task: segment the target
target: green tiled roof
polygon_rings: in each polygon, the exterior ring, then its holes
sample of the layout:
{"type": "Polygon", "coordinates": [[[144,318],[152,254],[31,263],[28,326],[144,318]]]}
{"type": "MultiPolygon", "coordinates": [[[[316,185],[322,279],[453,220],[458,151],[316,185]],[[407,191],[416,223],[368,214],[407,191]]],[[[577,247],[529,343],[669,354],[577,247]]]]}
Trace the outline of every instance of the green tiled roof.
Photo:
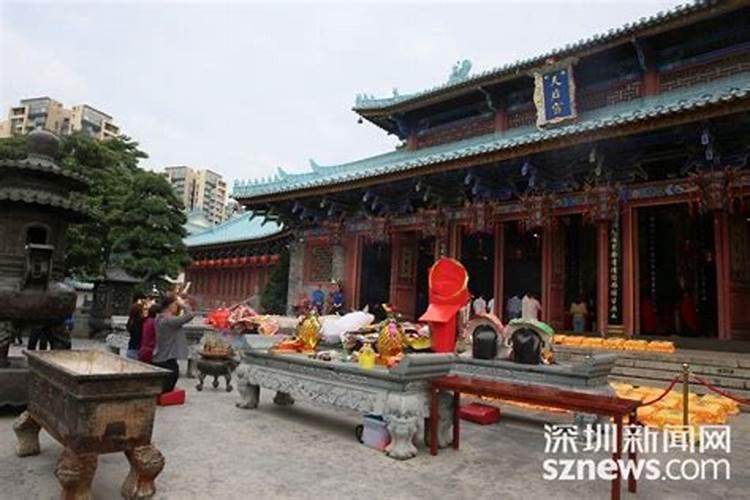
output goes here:
{"type": "Polygon", "coordinates": [[[422,91],[404,94],[399,94],[394,91],[394,96],[378,98],[364,94],[357,95],[353,109],[358,112],[363,112],[385,108],[417,99],[464,87],[475,89],[479,82],[489,79],[495,79],[519,74],[537,66],[543,65],[549,58],[562,58],[591,47],[604,44],[625,36],[633,37],[643,30],[649,29],[674,19],[718,5],[718,0],[696,0],[647,17],[643,17],[638,20],[580,40],[552,50],[534,57],[520,60],[459,79],[452,79],[444,83],[422,91]]]}
{"type": "Polygon", "coordinates": [[[270,221],[264,224],[262,218],[258,217],[253,217],[253,213],[246,213],[230,219],[221,224],[215,225],[208,229],[202,232],[188,236],[183,241],[187,247],[194,247],[244,241],[264,238],[279,234],[283,231],[283,226],[270,221]]]}
{"type": "Polygon", "coordinates": [[[641,98],[597,109],[581,114],[577,122],[550,129],[540,130],[535,126],[514,128],[500,134],[494,133],[454,142],[416,150],[402,149],[352,162],[337,165],[321,166],[311,161],[311,171],[297,174],[288,173],[281,169],[272,178],[235,183],[232,196],[237,199],[245,199],[272,194],[289,192],[316,187],[346,183],[351,181],[419,168],[433,164],[496,152],[527,145],[671,115],[711,105],[750,97],[750,72],[743,72],[732,76],[653,96],[641,98]]]}
{"type": "Polygon", "coordinates": [[[50,174],[70,179],[84,186],[91,185],[91,181],[85,176],[78,173],[60,168],[52,162],[45,159],[37,159],[31,157],[20,160],[6,159],[0,159],[0,168],[17,169],[40,172],[44,174],[50,174]]]}

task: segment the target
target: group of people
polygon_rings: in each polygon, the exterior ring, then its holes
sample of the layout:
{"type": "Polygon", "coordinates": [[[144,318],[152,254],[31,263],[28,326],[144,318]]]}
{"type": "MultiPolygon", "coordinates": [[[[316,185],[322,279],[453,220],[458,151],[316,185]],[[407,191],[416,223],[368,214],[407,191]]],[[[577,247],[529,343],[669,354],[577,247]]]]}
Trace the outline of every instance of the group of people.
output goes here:
{"type": "Polygon", "coordinates": [[[170,376],[165,381],[163,387],[164,393],[173,391],[179,377],[179,369],[178,360],[187,359],[188,352],[187,339],[182,327],[194,318],[194,314],[188,302],[179,294],[170,293],[158,300],[154,298],[144,297],[137,299],[132,306],[126,328],[130,336],[128,345],[127,354],[129,358],[138,360],[170,371],[170,376]]]}
{"type": "Polygon", "coordinates": [[[302,291],[296,305],[296,313],[300,315],[305,313],[312,308],[320,315],[325,314],[342,314],[345,312],[344,307],[344,293],[340,283],[334,282],[328,295],[320,283],[312,292],[309,297],[302,291]]]}
{"type": "Polygon", "coordinates": [[[507,319],[508,321],[519,318],[530,320],[539,320],[542,311],[542,307],[540,302],[534,293],[527,291],[521,299],[517,294],[512,295],[506,302],[505,310],[507,319]]]}

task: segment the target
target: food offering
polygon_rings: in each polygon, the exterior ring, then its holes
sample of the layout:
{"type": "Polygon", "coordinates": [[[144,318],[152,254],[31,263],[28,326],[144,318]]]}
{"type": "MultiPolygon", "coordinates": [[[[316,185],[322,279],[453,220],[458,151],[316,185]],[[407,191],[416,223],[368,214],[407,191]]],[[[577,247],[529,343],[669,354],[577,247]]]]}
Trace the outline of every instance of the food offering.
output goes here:
{"type": "Polygon", "coordinates": [[[365,369],[371,369],[375,367],[376,361],[376,355],[370,343],[366,342],[362,348],[358,352],[358,356],[357,356],[359,367],[365,369]]]}
{"type": "Polygon", "coordinates": [[[377,341],[377,351],[381,358],[387,358],[399,355],[403,353],[405,345],[405,337],[402,326],[398,322],[395,317],[390,317],[382,323],[377,341]]]}
{"type": "MultiPolygon", "coordinates": [[[[691,425],[726,425],[730,417],[737,415],[740,411],[738,403],[726,397],[712,394],[700,395],[690,391],[688,395],[688,420],[691,425]]],[[[662,429],[671,426],[681,426],[683,422],[683,392],[673,390],[655,403],[639,407],[637,411],[638,420],[645,425],[662,429]]],[[[613,382],[609,383],[619,397],[638,400],[645,403],[656,400],[663,395],[664,389],[658,387],[642,386],[635,386],[625,383],[613,382]]]]}
{"type": "Polygon", "coordinates": [[[203,335],[200,342],[200,356],[207,359],[226,359],[234,357],[234,351],[229,342],[223,338],[222,334],[215,332],[210,332],[203,335]]]}
{"type": "Polygon", "coordinates": [[[562,335],[558,334],[554,336],[554,344],[569,347],[592,349],[617,350],[630,351],[640,351],[660,353],[672,353],[676,350],[674,343],[670,341],[652,341],[631,339],[627,339],[619,337],[604,338],[598,337],[588,337],[577,335],[562,335]]]}
{"type": "Polygon", "coordinates": [[[303,343],[303,352],[315,352],[321,339],[321,324],[315,312],[311,309],[307,314],[304,320],[299,325],[296,332],[296,338],[303,343]]]}
{"type": "Polygon", "coordinates": [[[220,308],[212,311],[206,316],[205,323],[220,331],[235,334],[257,333],[263,335],[275,335],[279,330],[280,326],[277,320],[272,316],[258,314],[254,309],[243,303],[240,303],[228,308],[220,308]]]}

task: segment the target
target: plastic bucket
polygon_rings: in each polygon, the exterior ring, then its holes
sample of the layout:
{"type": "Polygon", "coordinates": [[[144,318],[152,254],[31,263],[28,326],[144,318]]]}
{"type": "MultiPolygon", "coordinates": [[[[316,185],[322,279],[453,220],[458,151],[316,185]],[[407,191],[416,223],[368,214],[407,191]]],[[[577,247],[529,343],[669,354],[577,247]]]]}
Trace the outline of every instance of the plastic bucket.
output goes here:
{"type": "Polygon", "coordinates": [[[456,337],[456,331],[457,319],[455,314],[446,322],[430,322],[432,351],[436,353],[451,353],[455,351],[456,337]]]}

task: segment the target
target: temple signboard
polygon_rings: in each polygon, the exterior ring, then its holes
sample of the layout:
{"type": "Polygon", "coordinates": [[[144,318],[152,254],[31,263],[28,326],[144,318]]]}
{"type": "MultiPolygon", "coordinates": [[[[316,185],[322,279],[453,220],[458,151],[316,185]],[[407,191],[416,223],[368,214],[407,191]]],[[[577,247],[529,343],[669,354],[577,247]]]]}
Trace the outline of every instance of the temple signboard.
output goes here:
{"type": "Polygon", "coordinates": [[[573,76],[573,60],[565,60],[551,65],[533,73],[535,84],[534,100],[537,112],[537,126],[541,128],[571,121],[577,117],[577,113],[575,97],[575,82],[573,76]]]}

